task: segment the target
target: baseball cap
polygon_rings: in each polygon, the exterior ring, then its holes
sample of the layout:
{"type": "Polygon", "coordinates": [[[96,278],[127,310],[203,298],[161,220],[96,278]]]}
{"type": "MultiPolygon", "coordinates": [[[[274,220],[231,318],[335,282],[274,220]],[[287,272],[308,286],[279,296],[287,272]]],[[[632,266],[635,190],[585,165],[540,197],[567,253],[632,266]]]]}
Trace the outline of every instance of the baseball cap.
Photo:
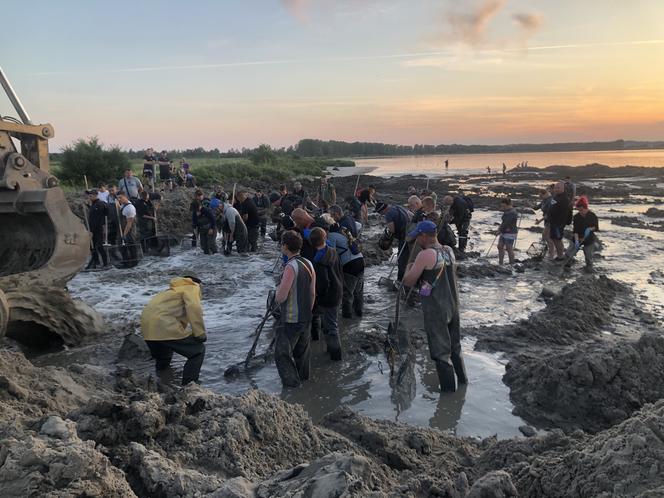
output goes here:
{"type": "Polygon", "coordinates": [[[437,228],[436,224],[429,220],[425,220],[418,223],[415,229],[411,231],[408,235],[410,238],[414,238],[423,233],[434,234],[437,232],[437,228]]]}
{"type": "Polygon", "coordinates": [[[273,192],[269,194],[269,199],[271,203],[274,203],[280,200],[281,198],[281,197],[277,192],[273,192]]]}
{"type": "Polygon", "coordinates": [[[90,189],[85,192],[86,194],[91,195],[97,196],[98,194],[98,190],[96,189],[90,189]]]}

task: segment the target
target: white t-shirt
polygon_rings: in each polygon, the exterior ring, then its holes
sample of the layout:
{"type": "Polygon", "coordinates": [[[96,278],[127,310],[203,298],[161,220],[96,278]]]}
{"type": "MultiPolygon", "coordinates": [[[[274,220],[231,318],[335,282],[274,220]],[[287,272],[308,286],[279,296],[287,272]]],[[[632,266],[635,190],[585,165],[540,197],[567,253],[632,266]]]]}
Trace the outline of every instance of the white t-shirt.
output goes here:
{"type": "Polygon", "coordinates": [[[98,196],[97,194],[98,199],[106,203],[108,203],[109,195],[109,191],[101,192],[103,191],[98,191],[98,196]]]}
{"type": "Polygon", "coordinates": [[[131,219],[136,217],[136,210],[134,205],[130,203],[127,204],[121,207],[120,211],[121,215],[128,219],[131,219]]]}

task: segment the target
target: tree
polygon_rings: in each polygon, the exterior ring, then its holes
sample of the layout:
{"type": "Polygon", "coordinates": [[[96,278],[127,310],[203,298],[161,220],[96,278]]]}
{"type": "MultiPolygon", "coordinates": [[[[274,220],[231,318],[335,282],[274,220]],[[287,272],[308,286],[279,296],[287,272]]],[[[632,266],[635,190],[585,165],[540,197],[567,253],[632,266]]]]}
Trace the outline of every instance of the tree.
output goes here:
{"type": "Polygon", "coordinates": [[[277,161],[277,156],[270,146],[266,144],[261,144],[260,146],[250,153],[250,157],[251,161],[255,164],[273,164],[277,161]]]}
{"type": "Polygon", "coordinates": [[[113,181],[122,176],[124,169],[131,167],[127,154],[118,147],[114,146],[105,149],[97,137],[92,137],[87,140],[81,138],[63,150],[59,177],[62,181],[80,185],[86,176],[90,184],[95,186],[99,183],[113,181]]]}

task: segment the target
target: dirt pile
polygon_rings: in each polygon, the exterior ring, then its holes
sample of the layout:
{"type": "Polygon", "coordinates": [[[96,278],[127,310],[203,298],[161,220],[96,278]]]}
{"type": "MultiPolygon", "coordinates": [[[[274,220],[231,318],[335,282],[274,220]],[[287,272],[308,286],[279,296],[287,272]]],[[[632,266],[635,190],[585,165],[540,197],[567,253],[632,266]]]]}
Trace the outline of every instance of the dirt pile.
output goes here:
{"type": "Polygon", "coordinates": [[[625,216],[618,216],[610,219],[611,223],[615,225],[632,228],[637,228],[647,230],[660,231],[664,231],[664,221],[657,221],[645,222],[635,217],[625,216]]]}
{"type": "Polygon", "coordinates": [[[493,326],[470,329],[465,331],[465,335],[478,337],[477,348],[493,351],[513,352],[536,346],[560,346],[574,344],[597,336],[603,327],[610,323],[611,317],[607,311],[618,293],[628,293],[628,287],[602,275],[598,277],[584,276],[567,285],[549,301],[544,309],[533,314],[528,318],[513,324],[497,327],[493,326]]]}
{"type": "Polygon", "coordinates": [[[581,429],[591,432],[602,430],[624,420],[644,405],[664,397],[664,336],[657,334],[648,334],[635,341],[621,341],[605,344],[585,344],[570,351],[545,357],[523,354],[513,358],[508,365],[504,381],[511,388],[510,395],[516,406],[515,413],[541,427],[557,427],[569,430],[581,429]]]}
{"type": "Polygon", "coordinates": [[[47,349],[52,342],[60,342],[68,346],[74,346],[100,333],[103,328],[103,321],[100,315],[88,305],[79,300],[73,299],[65,289],[53,287],[41,287],[32,286],[6,289],[4,291],[9,308],[9,321],[7,325],[7,336],[36,349],[47,349]]]}
{"type": "Polygon", "coordinates": [[[647,497],[663,496],[664,492],[662,467],[664,460],[664,400],[652,405],[648,405],[629,419],[592,437],[579,432],[565,437],[559,430],[541,438],[531,438],[524,440],[508,440],[495,443],[486,450],[478,462],[483,471],[501,467],[509,473],[521,497],[573,497],[588,496],[609,498],[614,496],[647,497]]]}

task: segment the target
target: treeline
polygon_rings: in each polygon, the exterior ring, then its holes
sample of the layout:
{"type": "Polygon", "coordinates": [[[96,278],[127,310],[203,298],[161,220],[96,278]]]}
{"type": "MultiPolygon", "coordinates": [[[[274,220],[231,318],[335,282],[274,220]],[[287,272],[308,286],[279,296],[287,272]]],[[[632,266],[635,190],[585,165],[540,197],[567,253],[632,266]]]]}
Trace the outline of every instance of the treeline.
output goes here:
{"type": "Polygon", "coordinates": [[[576,151],[623,150],[646,148],[664,148],[664,142],[641,142],[620,140],[605,142],[580,142],[533,144],[483,145],[462,145],[458,144],[444,145],[435,145],[417,144],[412,146],[369,142],[349,142],[330,140],[302,139],[295,148],[297,154],[304,157],[340,157],[363,156],[403,156],[407,155],[450,154],[510,153],[519,152],[553,152],[576,151]]]}

